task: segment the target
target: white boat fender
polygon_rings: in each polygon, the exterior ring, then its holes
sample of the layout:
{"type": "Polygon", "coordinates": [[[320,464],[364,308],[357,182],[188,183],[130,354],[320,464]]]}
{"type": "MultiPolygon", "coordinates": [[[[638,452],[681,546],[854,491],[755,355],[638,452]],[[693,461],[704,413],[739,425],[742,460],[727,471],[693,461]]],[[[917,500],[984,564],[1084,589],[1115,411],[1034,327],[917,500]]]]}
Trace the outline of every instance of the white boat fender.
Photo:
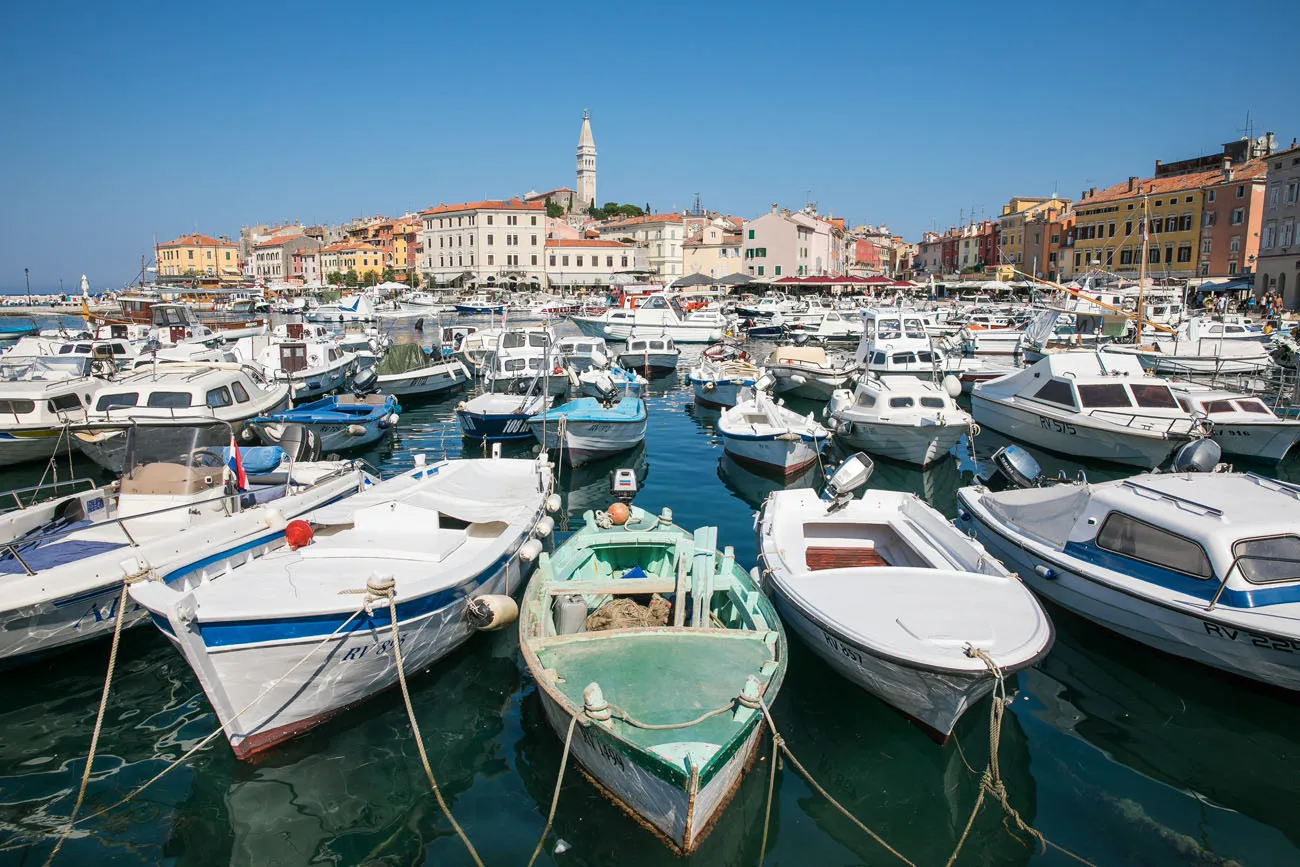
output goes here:
{"type": "Polygon", "coordinates": [[[550,535],[554,529],[555,523],[554,519],[548,516],[543,516],[536,523],[533,530],[533,535],[540,539],[550,535]]]}
{"type": "Polygon", "coordinates": [[[807,378],[800,374],[795,374],[789,377],[790,381],[796,385],[802,385],[807,382],[807,378]]]}
{"type": "Polygon", "coordinates": [[[518,616],[518,605],[512,597],[505,595],[488,594],[472,598],[466,608],[466,618],[474,628],[483,631],[496,631],[514,622],[518,616]]]}
{"type": "Polygon", "coordinates": [[[703,386],[704,391],[709,392],[714,391],[716,386],[714,382],[710,381],[706,381],[703,386]]]}
{"type": "Polygon", "coordinates": [[[348,435],[358,437],[364,435],[366,431],[364,425],[352,424],[347,426],[346,431],[348,435]]]}
{"type": "Polygon", "coordinates": [[[1034,567],[1035,574],[1046,580],[1053,580],[1056,576],[1055,570],[1041,564],[1034,567]]]}
{"type": "Polygon", "coordinates": [[[960,379],[952,374],[947,374],[942,381],[943,387],[948,396],[955,399],[962,393],[962,387],[960,379]]]}
{"type": "Polygon", "coordinates": [[[521,560],[531,563],[542,553],[543,549],[542,543],[536,539],[529,539],[521,545],[518,550],[518,554],[521,560]]]}
{"type": "Polygon", "coordinates": [[[268,529],[279,531],[284,529],[287,524],[287,520],[284,514],[280,509],[271,507],[265,510],[263,517],[268,529]]]}
{"type": "Polygon", "coordinates": [[[562,505],[562,501],[559,495],[552,493],[546,498],[545,503],[546,511],[553,513],[558,511],[562,505]]]}

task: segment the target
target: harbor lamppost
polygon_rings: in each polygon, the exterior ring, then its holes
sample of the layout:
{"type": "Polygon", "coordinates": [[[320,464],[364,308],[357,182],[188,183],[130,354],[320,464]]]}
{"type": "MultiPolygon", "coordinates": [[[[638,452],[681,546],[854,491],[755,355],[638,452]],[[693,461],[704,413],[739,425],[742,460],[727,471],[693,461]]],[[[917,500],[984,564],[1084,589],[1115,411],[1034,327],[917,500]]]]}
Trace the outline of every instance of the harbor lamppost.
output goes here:
{"type": "Polygon", "coordinates": [[[27,302],[28,307],[31,307],[30,288],[30,272],[29,268],[24,268],[25,280],[26,284],[27,302]]]}

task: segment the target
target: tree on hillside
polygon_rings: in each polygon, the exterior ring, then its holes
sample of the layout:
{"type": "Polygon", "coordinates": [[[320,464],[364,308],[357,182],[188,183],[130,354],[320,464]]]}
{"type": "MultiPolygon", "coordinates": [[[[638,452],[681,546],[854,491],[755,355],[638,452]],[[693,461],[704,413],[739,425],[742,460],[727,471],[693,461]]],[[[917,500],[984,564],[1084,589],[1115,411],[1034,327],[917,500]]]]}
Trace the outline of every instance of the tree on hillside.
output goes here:
{"type": "Polygon", "coordinates": [[[336,286],[342,284],[343,280],[343,275],[339,272],[335,271],[329,273],[326,278],[327,284],[336,286]]]}
{"type": "Polygon", "coordinates": [[[349,287],[355,287],[358,285],[359,279],[357,272],[353,269],[349,269],[343,277],[343,284],[349,287]]]}
{"type": "Polygon", "coordinates": [[[555,219],[562,218],[565,213],[564,207],[552,201],[548,196],[545,200],[546,215],[551,218],[555,219]]]}

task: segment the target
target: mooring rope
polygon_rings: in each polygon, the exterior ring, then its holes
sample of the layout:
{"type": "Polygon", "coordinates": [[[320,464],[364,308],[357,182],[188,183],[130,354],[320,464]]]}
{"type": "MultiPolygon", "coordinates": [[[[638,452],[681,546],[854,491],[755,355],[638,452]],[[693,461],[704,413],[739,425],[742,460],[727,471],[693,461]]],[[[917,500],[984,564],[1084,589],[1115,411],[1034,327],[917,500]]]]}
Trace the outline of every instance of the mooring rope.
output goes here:
{"type": "Polygon", "coordinates": [[[574,731],[578,720],[577,716],[573,714],[567,731],[562,758],[549,811],[543,831],[529,860],[528,867],[532,867],[541,852],[552,825],[556,811],[569,756],[574,731]]]}
{"type": "Polygon", "coordinates": [[[58,854],[71,831],[83,803],[91,775],[114,676],[123,625],[126,618],[126,608],[130,586],[148,576],[151,571],[146,568],[126,576],[123,581],[118,601],[107,670],[85,765],[74,804],[53,849],[44,862],[48,866],[58,854]]]}
{"type": "Polygon", "coordinates": [[[372,576],[366,583],[366,607],[381,599],[385,600],[390,612],[393,648],[399,684],[414,736],[420,760],[438,804],[467,850],[477,867],[483,867],[483,863],[475,848],[462,828],[453,815],[444,799],[430,764],[411,699],[405,676],[395,598],[395,583],[391,577],[372,576]]]}
{"type": "MultiPolygon", "coordinates": [[[[119,808],[137,797],[148,788],[204,748],[226,730],[223,723],[179,757],[171,762],[155,775],[122,798],[108,806],[67,823],[68,828],[92,820],[119,808]]],[[[330,634],[314,645],[308,653],[230,718],[233,721],[246,712],[312,657],[319,648],[334,638],[358,616],[368,610],[363,606],[352,614],[330,634]]],[[[0,852],[28,848],[32,842],[0,847],[0,852]]],[[[61,845],[61,840],[47,860],[48,865],[61,845]]],[[[50,833],[42,829],[41,834],[50,833]]],[[[68,836],[66,829],[62,837],[68,836]]]]}

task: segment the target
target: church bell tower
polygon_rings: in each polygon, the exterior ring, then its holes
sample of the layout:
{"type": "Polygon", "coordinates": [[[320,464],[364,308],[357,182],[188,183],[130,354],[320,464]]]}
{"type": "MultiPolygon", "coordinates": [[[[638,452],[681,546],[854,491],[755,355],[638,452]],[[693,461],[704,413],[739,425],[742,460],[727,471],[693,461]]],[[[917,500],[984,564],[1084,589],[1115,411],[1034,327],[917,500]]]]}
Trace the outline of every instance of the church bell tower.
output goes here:
{"type": "Polygon", "coordinates": [[[577,152],[576,196],[577,200],[576,207],[583,210],[596,204],[596,160],[597,152],[595,147],[588,112],[584,110],[577,152]]]}

